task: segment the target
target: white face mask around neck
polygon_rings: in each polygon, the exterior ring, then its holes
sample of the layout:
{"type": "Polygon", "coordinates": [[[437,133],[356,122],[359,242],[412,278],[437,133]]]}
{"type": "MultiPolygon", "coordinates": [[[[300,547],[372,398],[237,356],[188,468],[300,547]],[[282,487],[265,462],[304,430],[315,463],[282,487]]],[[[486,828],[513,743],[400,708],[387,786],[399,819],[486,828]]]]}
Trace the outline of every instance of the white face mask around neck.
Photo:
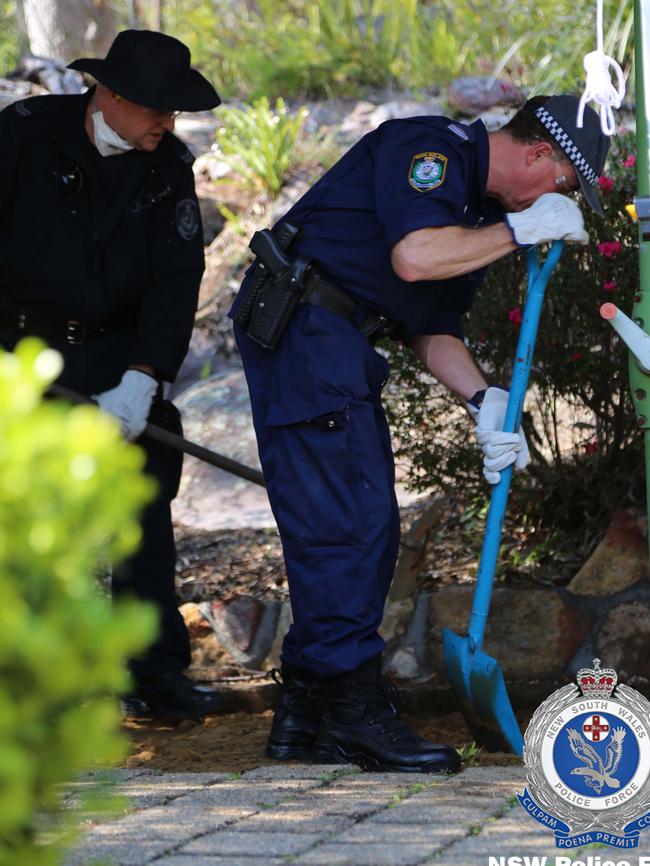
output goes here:
{"type": "MultiPolygon", "coordinates": [[[[94,142],[97,149],[101,155],[105,157],[114,155],[132,150],[133,146],[131,145],[109,126],[105,120],[101,111],[95,110],[92,115],[94,142]]],[[[94,102],[92,107],[96,108],[96,102],[94,102]]]]}

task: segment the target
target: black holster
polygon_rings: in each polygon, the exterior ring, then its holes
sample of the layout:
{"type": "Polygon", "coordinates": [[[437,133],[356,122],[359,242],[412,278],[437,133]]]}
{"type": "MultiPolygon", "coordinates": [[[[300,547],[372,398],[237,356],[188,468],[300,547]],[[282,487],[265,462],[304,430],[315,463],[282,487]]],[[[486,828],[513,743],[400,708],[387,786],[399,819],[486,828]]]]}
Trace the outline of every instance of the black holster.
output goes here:
{"type": "Polygon", "coordinates": [[[288,321],[305,290],[305,279],[310,267],[310,259],[303,256],[290,257],[287,252],[299,233],[299,229],[284,221],[272,231],[265,229],[254,234],[249,245],[257,260],[255,271],[245,288],[237,310],[233,317],[237,323],[246,328],[248,336],[263,347],[270,349],[275,348],[288,321]]]}

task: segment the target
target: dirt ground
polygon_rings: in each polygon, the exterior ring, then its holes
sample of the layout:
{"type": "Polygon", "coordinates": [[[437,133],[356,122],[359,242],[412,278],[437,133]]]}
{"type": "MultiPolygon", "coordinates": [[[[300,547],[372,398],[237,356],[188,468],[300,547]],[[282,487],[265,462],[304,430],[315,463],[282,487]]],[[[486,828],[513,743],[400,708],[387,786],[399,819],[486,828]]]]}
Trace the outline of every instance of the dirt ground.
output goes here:
{"type": "MultiPolygon", "coordinates": [[[[123,725],[131,741],[131,750],[126,767],[145,767],[167,772],[240,772],[257,767],[277,763],[264,757],[264,750],[272,716],[271,710],[260,713],[236,713],[210,717],[197,721],[188,721],[175,725],[150,722],[130,721],[123,725]]],[[[472,743],[472,738],[461,713],[452,713],[444,716],[435,715],[414,717],[405,716],[405,720],[421,735],[435,742],[444,743],[460,748],[472,743]]],[[[491,753],[481,750],[474,761],[478,765],[520,764],[521,759],[511,754],[491,753]]]]}

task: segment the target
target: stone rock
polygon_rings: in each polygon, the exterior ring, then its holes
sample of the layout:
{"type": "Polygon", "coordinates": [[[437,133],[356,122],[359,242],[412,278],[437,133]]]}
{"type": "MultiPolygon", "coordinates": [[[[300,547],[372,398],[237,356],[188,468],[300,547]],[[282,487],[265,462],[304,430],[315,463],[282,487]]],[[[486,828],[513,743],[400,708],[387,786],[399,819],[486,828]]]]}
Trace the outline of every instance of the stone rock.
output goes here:
{"type": "Polygon", "coordinates": [[[614,667],[618,674],[620,680],[640,689],[647,697],[650,680],[650,655],[647,650],[650,643],[650,608],[647,599],[622,603],[610,610],[604,622],[595,636],[594,643],[595,655],[602,659],[602,667],[614,667]]]}
{"type": "Polygon", "coordinates": [[[194,155],[199,155],[210,151],[215,141],[216,129],[220,124],[214,113],[210,110],[205,111],[182,113],[175,122],[175,134],[187,145],[194,155]]]}
{"type": "Polygon", "coordinates": [[[415,603],[415,596],[410,596],[412,597],[400,600],[388,600],[385,605],[382,623],[379,629],[379,633],[388,644],[394,642],[400,638],[405,634],[414,611],[415,603]]]}
{"type": "Polygon", "coordinates": [[[648,544],[644,533],[645,523],[635,512],[619,510],[614,515],[605,536],[590,557],[574,577],[567,588],[572,594],[583,596],[604,596],[613,594],[629,587],[641,580],[648,581],[648,544]]]}
{"type": "Polygon", "coordinates": [[[265,602],[248,596],[236,595],[227,599],[210,602],[204,602],[199,605],[200,610],[208,620],[218,640],[235,662],[249,668],[257,670],[268,655],[276,635],[280,604],[275,602],[265,602]]]}
{"type": "Polygon", "coordinates": [[[429,629],[430,593],[423,592],[411,597],[407,604],[403,601],[387,603],[387,609],[392,615],[391,619],[399,624],[398,630],[393,627],[393,640],[386,638],[391,632],[383,627],[379,631],[387,640],[388,646],[385,654],[384,671],[390,678],[402,680],[421,680],[431,674],[431,651],[428,643],[429,629]],[[399,612],[400,617],[394,616],[399,612]],[[407,615],[411,614],[407,622],[407,615]]]}
{"type": "Polygon", "coordinates": [[[227,670],[232,664],[232,659],[220,642],[214,632],[210,629],[210,633],[192,636],[191,643],[192,662],[188,672],[195,678],[204,681],[212,681],[218,671],[227,670]]]}
{"type": "MultiPolygon", "coordinates": [[[[591,623],[587,615],[566,605],[555,589],[533,589],[524,591],[504,586],[494,591],[482,650],[499,662],[506,677],[514,679],[551,678],[563,676],[565,667],[572,659],[589,633],[591,623]]],[[[442,642],[442,629],[448,628],[459,636],[466,636],[474,591],[473,587],[454,586],[444,589],[431,595],[431,623],[430,644],[433,657],[433,670],[445,670],[442,642]]]]}
{"type": "Polygon", "coordinates": [[[188,629],[190,640],[192,656],[192,662],[190,668],[190,674],[198,679],[212,680],[216,670],[228,664],[230,660],[227,652],[218,640],[209,622],[201,611],[199,605],[189,602],[180,606],[179,610],[188,629]]]}
{"type": "Polygon", "coordinates": [[[426,115],[440,115],[444,113],[441,103],[437,100],[420,101],[409,99],[396,99],[382,103],[373,110],[368,117],[368,122],[373,129],[388,120],[426,115]]]}
{"type": "MultiPolygon", "coordinates": [[[[264,607],[264,603],[249,596],[236,596],[223,600],[208,603],[210,622],[214,631],[237,650],[245,651],[250,648],[259,625],[264,607]]],[[[205,606],[201,610],[207,610],[205,606]]]]}
{"type": "Polygon", "coordinates": [[[191,641],[196,639],[213,633],[212,627],[201,611],[198,605],[192,602],[187,602],[179,607],[179,611],[184,621],[189,633],[191,641]]]}
{"type": "Polygon", "coordinates": [[[0,111],[14,102],[20,100],[36,95],[47,95],[48,91],[44,88],[25,81],[0,78],[0,111]]]}
{"type": "Polygon", "coordinates": [[[272,643],[267,656],[261,663],[261,669],[266,670],[276,667],[280,667],[281,663],[280,657],[284,638],[293,620],[292,615],[291,605],[289,601],[284,601],[280,605],[276,627],[275,637],[272,643]]]}
{"type": "Polygon", "coordinates": [[[418,656],[417,647],[412,644],[405,644],[397,647],[397,648],[390,658],[389,662],[384,667],[384,672],[390,679],[405,680],[415,680],[420,678],[421,674],[421,668],[418,656]]]}
{"type": "Polygon", "coordinates": [[[422,512],[404,535],[401,541],[399,556],[389,594],[389,599],[398,600],[412,596],[415,590],[417,580],[424,567],[428,542],[432,532],[437,526],[444,513],[444,497],[436,497],[422,512]]]}
{"type": "Polygon", "coordinates": [[[213,152],[208,152],[198,156],[193,165],[195,177],[200,178],[202,177],[211,181],[215,181],[229,174],[232,170],[230,164],[226,162],[213,152]]]}
{"type": "Polygon", "coordinates": [[[508,81],[487,76],[481,77],[470,77],[457,79],[449,87],[447,96],[450,106],[459,114],[471,116],[487,110],[495,106],[518,106],[524,102],[524,94],[520,89],[508,81]]]}
{"type": "MultiPolygon", "coordinates": [[[[241,367],[231,367],[197,382],[175,397],[174,401],[182,413],[185,437],[248,466],[259,469],[259,462],[248,393],[244,373],[241,367]]],[[[185,457],[179,493],[173,504],[174,521],[191,528],[210,530],[231,527],[255,528],[273,526],[274,521],[265,489],[191,457],[185,457]]]]}

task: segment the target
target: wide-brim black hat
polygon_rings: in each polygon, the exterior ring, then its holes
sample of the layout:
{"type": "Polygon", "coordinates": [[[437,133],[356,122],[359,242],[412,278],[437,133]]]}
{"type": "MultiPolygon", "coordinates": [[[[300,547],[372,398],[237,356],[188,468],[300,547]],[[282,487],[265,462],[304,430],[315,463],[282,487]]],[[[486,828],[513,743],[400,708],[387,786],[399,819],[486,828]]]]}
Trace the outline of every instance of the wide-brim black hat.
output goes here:
{"type": "Polygon", "coordinates": [[[559,146],[567,155],[575,167],[582,191],[587,201],[595,212],[601,216],[605,215],[597,193],[598,179],[602,174],[610,143],[609,137],[602,132],[598,114],[587,105],[584,110],[582,127],[577,127],[578,98],[570,95],[551,96],[543,105],[535,110],[536,116],[556,141],[559,146]]]}
{"type": "Polygon", "coordinates": [[[88,73],[101,83],[129,101],[154,109],[164,111],[198,111],[214,108],[221,103],[220,97],[208,80],[191,66],[190,50],[179,40],[159,32],[144,30],[126,30],[119,33],[113,42],[105,59],[82,58],[69,63],[69,68],[88,73]]]}

